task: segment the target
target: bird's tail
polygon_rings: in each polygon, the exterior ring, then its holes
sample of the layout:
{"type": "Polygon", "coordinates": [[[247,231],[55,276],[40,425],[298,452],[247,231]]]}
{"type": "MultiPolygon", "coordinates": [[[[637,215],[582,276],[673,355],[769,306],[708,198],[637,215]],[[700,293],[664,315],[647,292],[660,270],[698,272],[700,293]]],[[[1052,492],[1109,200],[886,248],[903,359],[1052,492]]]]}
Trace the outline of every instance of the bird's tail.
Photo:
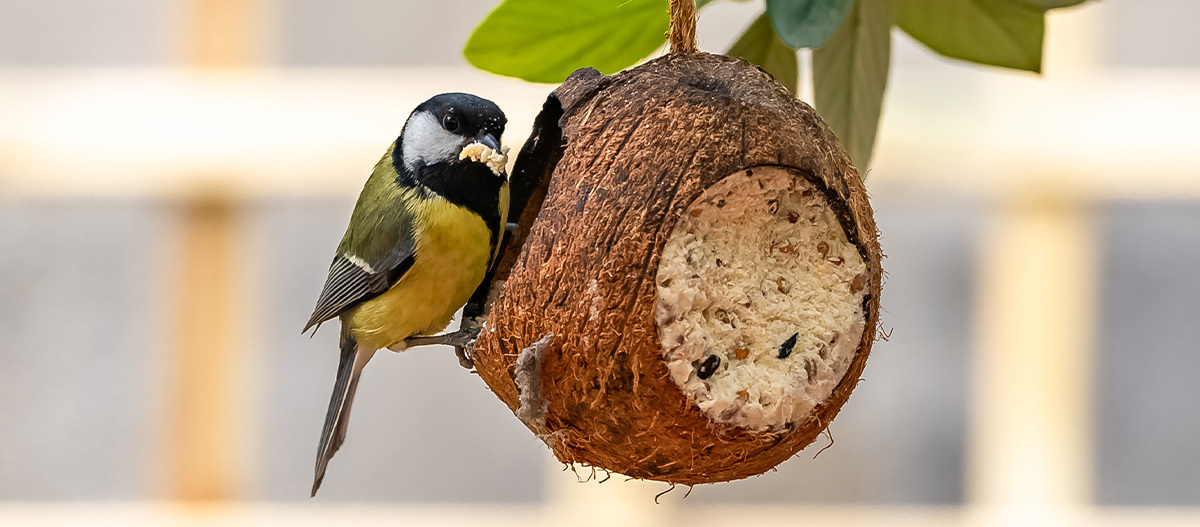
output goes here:
{"type": "Polygon", "coordinates": [[[376,351],[358,347],[356,340],[343,325],[340,342],[341,354],[334,387],[321,435],[316,461],[311,497],[315,495],[321,484],[330,460],[344,442],[352,404],[362,370],[376,351]]]}

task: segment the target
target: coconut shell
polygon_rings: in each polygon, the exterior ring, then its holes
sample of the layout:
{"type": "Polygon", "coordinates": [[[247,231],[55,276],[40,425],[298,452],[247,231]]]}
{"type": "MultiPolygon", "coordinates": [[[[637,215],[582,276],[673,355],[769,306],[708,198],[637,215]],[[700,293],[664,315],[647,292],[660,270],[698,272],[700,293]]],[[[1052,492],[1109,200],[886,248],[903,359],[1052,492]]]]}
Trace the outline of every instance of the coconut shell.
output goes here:
{"type": "Polygon", "coordinates": [[[538,364],[542,407],[536,422],[524,419],[564,463],[581,463],[634,477],[684,484],[713,483],[764,473],[811,443],[832,420],[857,384],[875,338],[881,282],[880,253],[874,220],[860,176],[830,130],[812,108],[793,97],[770,76],[743,61],[723,56],[698,53],[666,56],[610,77],[589,68],[575,72],[551,95],[513,171],[514,203],[530,205],[509,219],[521,223],[497,269],[486,324],[472,351],[478,374],[515,413],[522,407],[515,366],[520,352],[551,333],[538,364]],[[713,422],[671,380],[663,358],[655,316],[656,292],[655,275],[665,243],[684,210],[707,188],[733,172],[775,165],[813,183],[827,198],[849,240],[854,243],[867,266],[869,278],[863,304],[865,327],[849,370],[826,399],[804,420],[777,431],[760,432],[713,422]]]}

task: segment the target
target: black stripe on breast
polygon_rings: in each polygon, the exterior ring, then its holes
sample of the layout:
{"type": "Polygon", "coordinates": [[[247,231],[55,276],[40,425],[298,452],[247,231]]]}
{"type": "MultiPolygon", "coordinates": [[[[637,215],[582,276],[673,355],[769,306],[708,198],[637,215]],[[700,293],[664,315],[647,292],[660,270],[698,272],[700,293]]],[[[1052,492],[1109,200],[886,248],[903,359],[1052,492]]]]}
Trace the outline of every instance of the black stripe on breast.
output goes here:
{"type": "Polygon", "coordinates": [[[427,165],[418,165],[411,174],[404,165],[401,148],[395,148],[393,155],[393,166],[398,174],[397,183],[404,186],[419,188],[423,187],[452,203],[463,207],[478,215],[483,219],[491,234],[490,247],[495,248],[503,228],[499,210],[500,191],[505,181],[502,176],[497,176],[485,164],[468,161],[457,161],[427,165]]]}

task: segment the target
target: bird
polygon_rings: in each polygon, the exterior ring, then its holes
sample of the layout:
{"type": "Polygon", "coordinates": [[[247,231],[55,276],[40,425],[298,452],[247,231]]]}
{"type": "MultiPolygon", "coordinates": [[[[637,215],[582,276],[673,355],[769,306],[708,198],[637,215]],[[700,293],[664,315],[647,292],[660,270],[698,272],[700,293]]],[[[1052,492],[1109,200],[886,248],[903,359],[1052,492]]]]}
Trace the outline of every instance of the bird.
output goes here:
{"type": "Polygon", "coordinates": [[[509,184],[505,169],[507,149],[499,144],[507,121],[501,109],[493,102],[467,93],[440,93],[417,106],[409,116],[400,133],[375,166],[358,199],[314,309],[302,333],[336,317],[340,322],[340,357],[333,390],[320,436],[311,496],[316,496],[329,462],[345,440],[350,411],[363,368],[380,348],[400,352],[415,345],[459,343],[456,333],[441,334],[457,310],[466,303],[498,256],[509,205],[509,184]]]}

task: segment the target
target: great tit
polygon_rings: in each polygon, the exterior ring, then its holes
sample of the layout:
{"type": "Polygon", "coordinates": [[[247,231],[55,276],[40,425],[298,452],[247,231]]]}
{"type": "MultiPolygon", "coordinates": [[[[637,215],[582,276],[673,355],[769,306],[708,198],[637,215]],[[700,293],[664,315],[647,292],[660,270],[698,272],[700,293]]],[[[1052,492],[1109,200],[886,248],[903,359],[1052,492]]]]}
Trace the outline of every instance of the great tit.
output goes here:
{"type": "Polygon", "coordinates": [[[322,481],[329,461],[344,441],[351,407],[362,370],[378,349],[388,348],[398,352],[410,346],[452,342],[451,335],[438,335],[481,283],[498,254],[509,203],[509,185],[505,170],[506,150],[499,145],[507,120],[500,108],[491,101],[463,93],[439,94],[417,106],[366,182],[335,255],[316,306],[303,331],[336,317],[340,318],[340,358],[336,379],[319,443],[312,492],[314,497],[322,481]]]}

